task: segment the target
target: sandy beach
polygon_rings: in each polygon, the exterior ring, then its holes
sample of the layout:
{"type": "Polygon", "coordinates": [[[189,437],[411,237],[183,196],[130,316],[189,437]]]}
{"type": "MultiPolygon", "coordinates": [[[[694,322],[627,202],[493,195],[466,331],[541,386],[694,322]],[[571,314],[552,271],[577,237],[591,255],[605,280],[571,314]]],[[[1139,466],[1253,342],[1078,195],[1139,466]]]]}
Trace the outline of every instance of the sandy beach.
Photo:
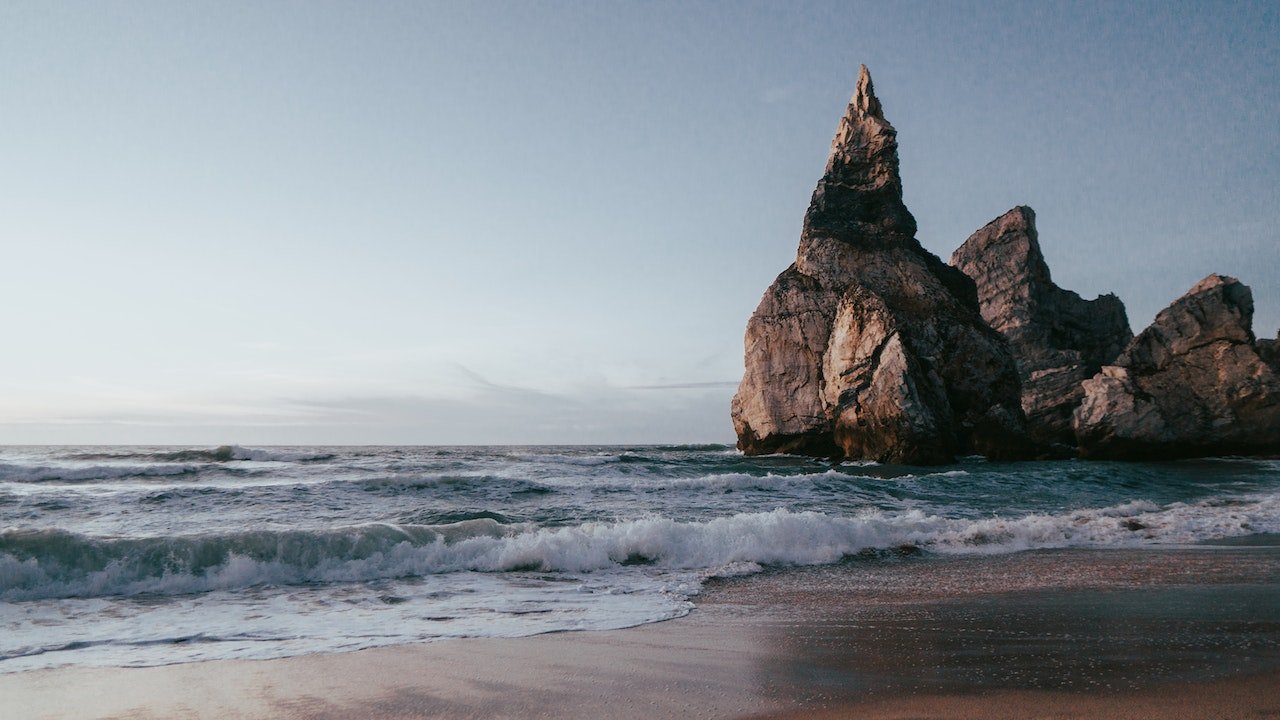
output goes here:
{"type": "Polygon", "coordinates": [[[7,718],[689,718],[814,717],[924,718],[971,717],[1261,718],[1280,714],[1280,551],[1267,545],[1150,551],[1044,551],[943,563],[909,555],[712,582],[688,617],[620,631],[558,633],[524,638],[449,640],[417,645],[262,661],[220,661],[145,668],[61,668],[0,676],[0,716],[7,718]]]}

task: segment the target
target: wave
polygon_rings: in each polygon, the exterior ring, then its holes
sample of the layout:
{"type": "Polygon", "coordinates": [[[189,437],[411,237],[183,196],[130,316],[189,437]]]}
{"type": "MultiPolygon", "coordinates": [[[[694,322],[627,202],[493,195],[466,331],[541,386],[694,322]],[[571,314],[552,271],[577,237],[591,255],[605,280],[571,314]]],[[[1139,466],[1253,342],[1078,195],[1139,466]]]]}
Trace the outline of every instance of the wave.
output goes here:
{"type": "Polygon", "coordinates": [[[236,461],[277,462],[301,462],[327,460],[335,456],[333,452],[292,451],[273,449],[248,448],[236,445],[225,445],[209,449],[189,449],[166,451],[132,452],[79,453],[67,457],[73,460],[140,460],[158,462],[201,462],[220,463],[236,461]]]}
{"type": "Polygon", "coordinates": [[[1144,501],[1050,515],[1033,514],[1015,518],[956,519],[927,514],[919,510],[891,511],[869,509],[853,517],[783,510],[740,514],[699,522],[682,522],[660,517],[552,528],[502,524],[488,517],[443,525],[367,525],[321,531],[265,531],[134,539],[98,538],[54,530],[0,532],[0,600],[15,601],[54,597],[85,597],[150,593],[178,594],[263,585],[367,581],[465,571],[530,571],[584,573],[639,565],[665,570],[694,570],[712,574],[743,567],[826,564],[869,550],[913,547],[939,553],[1002,553],[1034,548],[1191,543],[1211,539],[1280,531],[1280,495],[1159,505],[1144,501]]]}
{"type": "Polygon", "coordinates": [[[0,463],[0,481],[31,483],[53,481],[73,483],[140,477],[166,477],[198,473],[206,468],[221,467],[226,472],[254,472],[250,469],[229,464],[243,461],[292,463],[326,460],[334,457],[333,453],[305,452],[248,448],[237,446],[222,446],[214,449],[179,450],[172,451],[85,453],[49,458],[55,462],[47,464],[0,463]]]}
{"type": "MultiPolygon", "coordinates": [[[[782,474],[768,473],[761,475],[746,473],[718,473],[696,477],[663,479],[661,487],[690,489],[737,490],[751,490],[770,491],[786,485],[801,485],[825,482],[850,483],[865,482],[869,480],[904,481],[919,479],[968,476],[965,470],[950,470],[931,473],[890,475],[886,476],[847,473],[833,469],[818,473],[782,474]]],[[[617,478],[621,482],[634,483],[632,478],[617,478]]]]}
{"type": "Polygon", "coordinates": [[[478,519],[437,526],[375,524],[324,531],[254,531],[154,538],[99,538],[61,530],[6,531],[0,534],[0,600],[14,601],[43,598],[151,594],[174,595],[267,584],[286,585],[313,582],[347,582],[428,574],[458,569],[433,562],[429,550],[481,538],[497,538],[507,531],[493,519],[478,519]]]}
{"type": "Polygon", "coordinates": [[[589,455],[514,452],[507,454],[507,457],[524,462],[540,464],[557,464],[581,466],[595,466],[615,463],[623,461],[623,453],[604,453],[589,455]]]}
{"type": "Polygon", "coordinates": [[[419,511],[408,513],[400,518],[400,522],[413,525],[429,525],[433,526],[450,525],[462,522],[477,520],[491,520],[502,525],[516,525],[522,521],[509,515],[489,510],[476,510],[474,511],[419,511]]]}
{"type": "Polygon", "coordinates": [[[229,448],[230,454],[230,460],[241,461],[276,462],[306,462],[332,459],[336,455],[332,453],[308,451],[293,451],[274,449],[265,449],[247,448],[233,445],[220,447],[215,452],[221,453],[229,448]]]}
{"type": "Polygon", "coordinates": [[[58,481],[70,483],[117,479],[133,477],[168,477],[198,473],[201,469],[198,465],[185,464],[105,465],[66,467],[47,465],[25,465],[0,463],[0,481],[24,483],[32,483],[58,481]]]}
{"type": "Polygon", "coordinates": [[[710,452],[722,454],[742,455],[733,445],[720,443],[692,443],[690,444],[673,444],[640,446],[646,451],[669,452],[710,452]]]}
{"type": "Polygon", "coordinates": [[[511,495],[523,494],[538,495],[556,493],[555,488],[533,481],[478,472],[469,474],[459,473],[435,474],[410,474],[380,476],[352,481],[345,478],[331,481],[338,484],[351,484],[369,492],[396,495],[402,492],[417,490],[439,490],[461,493],[481,491],[499,492],[511,495]]]}

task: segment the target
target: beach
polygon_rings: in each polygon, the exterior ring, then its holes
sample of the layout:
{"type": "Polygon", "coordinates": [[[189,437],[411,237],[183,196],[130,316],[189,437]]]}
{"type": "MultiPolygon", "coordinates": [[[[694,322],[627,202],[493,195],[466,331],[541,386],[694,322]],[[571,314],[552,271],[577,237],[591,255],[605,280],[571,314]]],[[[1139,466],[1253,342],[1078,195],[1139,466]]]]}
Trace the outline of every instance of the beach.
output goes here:
{"type": "Polygon", "coordinates": [[[622,630],[553,633],[522,638],[472,638],[258,661],[227,660],[140,668],[65,667],[0,675],[0,715],[7,718],[772,718],[827,717],[914,718],[971,717],[1262,718],[1280,713],[1280,547],[1266,537],[1245,543],[1152,550],[1045,550],[941,562],[902,551],[897,557],[853,558],[837,565],[781,570],[709,582],[684,618],[622,630]]]}
{"type": "Polygon", "coordinates": [[[0,354],[0,720],[765,720],[1023,718],[1280,720],[1280,111],[1280,1],[1003,3],[885,2],[364,2],[74,3],[0,3],[3,117],[6,352],[0,354]]]}

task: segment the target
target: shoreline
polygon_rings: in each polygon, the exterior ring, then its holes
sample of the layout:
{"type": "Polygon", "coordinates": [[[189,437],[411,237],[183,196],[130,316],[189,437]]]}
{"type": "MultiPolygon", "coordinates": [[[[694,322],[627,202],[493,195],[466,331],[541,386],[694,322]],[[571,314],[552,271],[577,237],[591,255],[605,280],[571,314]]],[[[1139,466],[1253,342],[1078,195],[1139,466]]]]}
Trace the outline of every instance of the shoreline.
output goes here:
{"type": "Polygon", "coordinates": [[[1165,549],[1032,551],[1004,556],[935,559],[895,556],[710,581],[690,616],[623,630],[556,633],[519,638],[471,638],[270,660],[223,660],[142,668],[69,667],[0,675],[0,714],[7,718],[592,718],[705,717],[709,718],[1134,717],[1260,717],[1280,712],[1280,626],[1273,609],[1280,606],[1280,546],[1264,545],[1165,549]]]}

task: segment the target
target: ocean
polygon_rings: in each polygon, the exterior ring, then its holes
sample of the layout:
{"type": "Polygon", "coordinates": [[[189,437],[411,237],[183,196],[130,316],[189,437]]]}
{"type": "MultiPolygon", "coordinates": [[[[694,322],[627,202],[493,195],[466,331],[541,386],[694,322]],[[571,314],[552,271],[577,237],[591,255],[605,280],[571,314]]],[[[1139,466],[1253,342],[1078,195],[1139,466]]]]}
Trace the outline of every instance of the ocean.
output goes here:
{"type": "MultiPolygon", "coordinates": [[[[1280,527],[1280,460],[1229,458],[1150,463],[1063,461],[1004,464],[973,458],[945,467],[916,468],[787,456],[745,457],[727,445],[612,447],[0,447],[0,673],[68,665],[147,666],[215,659],[262,659],[465,637],[511,637],[558,631],[617,629],[688,615],[708,581],[765,574],[785,584],[787,568],[830,566],[847,578],[940,577],[981,559],[982,582],[1023,590],[1053,585],[1052,573],[1008,576],[1001,564],[1049,548],[1196,553],[1218,545],[1273,544],[1280,527]]],[[[945,592],[935,581],[918,592],[945,592]]]]}

